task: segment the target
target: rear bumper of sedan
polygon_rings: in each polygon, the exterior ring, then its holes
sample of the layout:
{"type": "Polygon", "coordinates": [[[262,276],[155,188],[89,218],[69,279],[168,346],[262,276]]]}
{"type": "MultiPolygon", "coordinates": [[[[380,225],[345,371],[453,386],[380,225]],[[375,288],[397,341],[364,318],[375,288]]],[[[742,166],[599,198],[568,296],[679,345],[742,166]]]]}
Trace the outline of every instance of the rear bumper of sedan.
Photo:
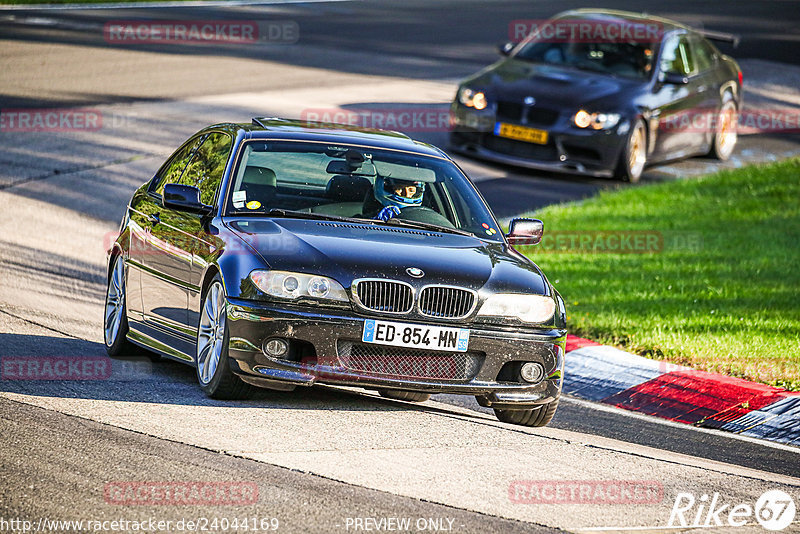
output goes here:
{"type": "Polygon", "coordinates": [[[450,150],[455,152],[505,164],[543,170],[601,177],[612,177],[627,138],[627,123],[622,124],[610,130],[579,129],[570,125],[568,120],[563,117],[550,125],[525,124],[507,120],[501,121],[546,131],[549,136],[545,145],[501,137],[493,132],[499,119],[490,111],[478,112],[460,105],[453,105],[452,110],[454,125],[450,138],[450,150]]]}
{"type": "MultiPolygon", "coordinates": [[[[561,391],[566,333],[562,330],[525,331],[485,326],[471,327],[467,352],[444,352],[362,343],[362,335],[366,318],[345,309],[335,310],[274,305],[242,299],[228,299],[229,355],[235,362],[234,369],[243,380],[257,386],[278,389],[291,389],[299,385],[328,384],[360,387],[370,389],[394,389],[424,392],[474,395],[481,405],[503,409],[520,409],[551,402],[559,397],[561,391]],[[515,362],[538,362],[545,370],[544,379],[534,384],[524,382],[512,372],[515,362]],[[291,349],[280,357],[270,357],[264,349],[265,342],[274,339],[286,341],[291,349]]],[[[370,317],[408,323],[424,323],[395,317],[370,317]]]]}

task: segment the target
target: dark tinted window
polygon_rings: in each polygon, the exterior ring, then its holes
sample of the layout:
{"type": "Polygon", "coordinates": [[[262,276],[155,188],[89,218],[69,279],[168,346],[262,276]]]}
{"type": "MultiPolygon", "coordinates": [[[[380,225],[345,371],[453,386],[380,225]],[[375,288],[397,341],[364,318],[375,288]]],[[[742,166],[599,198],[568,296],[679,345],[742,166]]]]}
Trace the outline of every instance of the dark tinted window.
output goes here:
{"type": "Polygon", "coordinates": [[[695,72],[694,60],[691,53],[687,38],[683,35],[670,38],[664,45],[661,61],[661,71],[669,73],[675,73],[685,75],[689,75],[695,72]]]}
{"type": "Polygon", "coordinates": [[[713,47],[704,38],[694,37],[691,42],[692,48],[692,52],[696,61],[697,72],[703,72],[710,69],[714,64],[714,59],[715,53],[713,47]]]}
{"type": "Polygon", "coordinates": [[[157,177],[151,190],[160,195],[162,194],[166,183],[182,183],[181,178],[186,167],[198,145],[202,142],[204,136],[198,136],[192,139],[179,149],[161,169],[157,177]]]}
{"type": "Polygon", "coordinates": [[[201,192],[201,201],[205,204],[211,204],[214,200],[230,154],[232,143],[231,137],[224,133],[210,133],[199,148],[186,169],[180,182],[184,184],[198,187],[201,192]]]}
{"type": "Polygon", "coordinates": [[[527,43],[515,54],[515,58],[533,62],[567,66],[583,70],[592,71],[631,78],[647,78],[652,71],[653,50],[656,44],[646,43],[608,42],[595,43],[571,42],[562,43],[540,42],[534,39],[527,43]]]}

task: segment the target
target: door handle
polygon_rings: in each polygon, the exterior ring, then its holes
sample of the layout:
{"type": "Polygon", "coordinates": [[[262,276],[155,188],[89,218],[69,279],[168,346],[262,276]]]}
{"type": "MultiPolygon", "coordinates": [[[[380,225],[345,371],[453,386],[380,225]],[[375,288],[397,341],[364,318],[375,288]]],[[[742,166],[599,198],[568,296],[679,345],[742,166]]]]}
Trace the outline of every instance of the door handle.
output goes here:
{"type": "Polygon", "coordinates": [[[151,214],[147,216],[149,221],[154,225],[156,225],[160,223],[160,215],[161,214],[157,213],[155,214],[151,214]]]}

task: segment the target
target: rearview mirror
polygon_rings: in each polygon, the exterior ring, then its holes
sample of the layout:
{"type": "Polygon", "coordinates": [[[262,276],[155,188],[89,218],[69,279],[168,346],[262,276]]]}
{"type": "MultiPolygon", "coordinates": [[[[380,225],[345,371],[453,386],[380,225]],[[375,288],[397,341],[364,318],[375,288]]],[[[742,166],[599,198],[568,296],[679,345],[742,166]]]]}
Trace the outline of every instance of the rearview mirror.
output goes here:
{"type": "Polygon", "coordinates": [[[666,72],[661,74],[660,80],[664,83],[678,85],[684,85],[689,83],[688,77],[682,74],[675,72],[666,72]]]}
{"type": "Polygon", "coordinates": [[[374,163],[367,161],[360,163],[354,163],[343,160],[331,160],[326,167],[326,171],[328,174],[361,176],[374,177],[376,174],[374,163]]]}
{"type": "Polygon", "coordinates": [[[506,42],[498,45],[498,51],[501,55],[508,56],[514,48],[516,43],[512,42],[506,42]]]}
{"type": "Polygon", "coordinates": [[[505,236],[511,245],[535,245],[541,242],[544,229],[544,225],[542,221],[537,219],[516,218],[511,221],[509,228],[509,233],[505,236]]]}
{"type": "Polygon", "coordinates": [[[166,184],[162,196],[162,202],[165,208],[175,209],[175,210],[195,213],[208,214],[213,210],[212,206],[205,205],[201,201],[200,191],[197,187],[179,184],[166,184]]]}

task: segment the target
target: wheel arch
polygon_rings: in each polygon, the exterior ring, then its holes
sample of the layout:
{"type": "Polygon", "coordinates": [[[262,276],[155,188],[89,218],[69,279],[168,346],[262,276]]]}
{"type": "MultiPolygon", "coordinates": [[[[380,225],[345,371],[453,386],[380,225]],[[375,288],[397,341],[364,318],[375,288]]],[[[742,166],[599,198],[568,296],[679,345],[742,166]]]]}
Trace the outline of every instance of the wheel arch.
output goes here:
{"type": "Polygon", "coordinates": [[[200,286],[200,297],[201,303],[213,279],[218,275],[223,279],[223,288],[227,287],[226,286],[224,277],[221,272],[218,265],[211,263],[207,268],[203,275],[202,280],[200,286]]]}
{"type": "Polygon", "coordinates": [[[124,256],[124,252],[120,243],[116,241],[112,246],[108,253],[107,269],[107,273],[106,280],[110,280],[111,273],[115,259],[120,256],[124,256]]]}
{"type": "Polygon", "coordinates": [[[738,87],[735,81],[729,81],[722,84],[719,89],[720,101],[720,105],[726,101],[726,94],[731,95],[728,98],[732,99],[736,105],[738,110],[739,105],[738,102],[738,87]]]}

